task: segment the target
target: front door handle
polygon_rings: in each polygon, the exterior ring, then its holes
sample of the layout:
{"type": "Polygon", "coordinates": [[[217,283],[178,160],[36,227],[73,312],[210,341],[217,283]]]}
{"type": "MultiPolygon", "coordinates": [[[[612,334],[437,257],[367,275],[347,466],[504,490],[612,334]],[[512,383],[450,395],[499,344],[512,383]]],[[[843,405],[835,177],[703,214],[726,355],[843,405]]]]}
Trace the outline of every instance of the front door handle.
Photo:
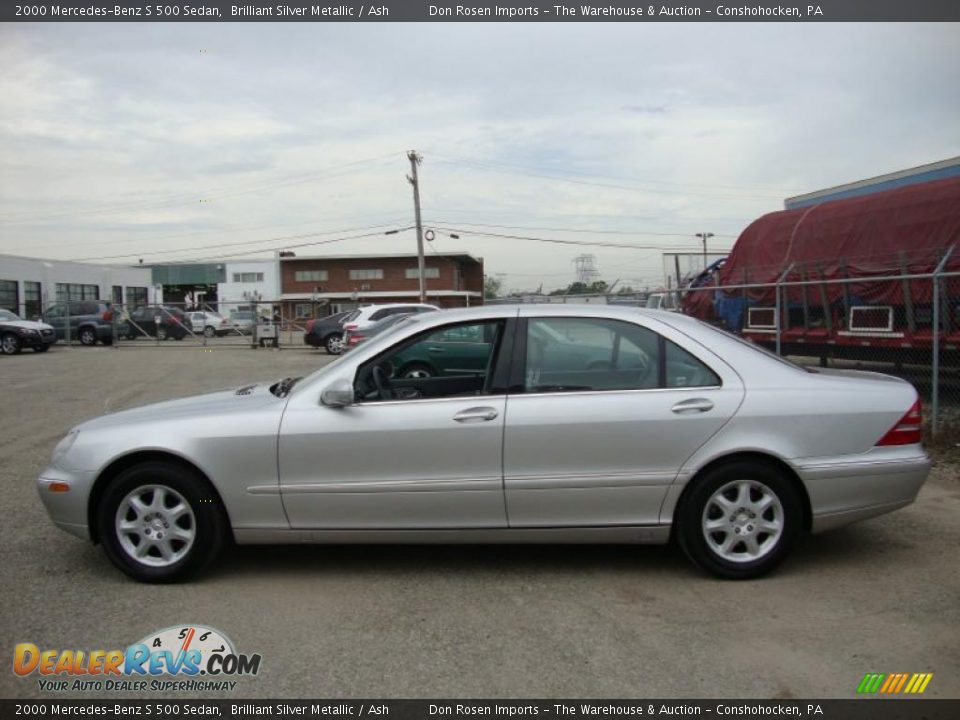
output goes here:
{"type": "Polygon", "coordinates": [[[697,412],[706,412],[712,410],[714,406],[713,402],[704,398],[693,398],[676,403],[671,409],[673,413],[681,414],[685,414],[697,412]]]}
{"type": "Polygon", "coordinates": [[[456,414],[453,418],[456,422],[465,423],[491,421],[498,417],[498,411],[491,407],[476,407],[464,410],[456,414]]]}

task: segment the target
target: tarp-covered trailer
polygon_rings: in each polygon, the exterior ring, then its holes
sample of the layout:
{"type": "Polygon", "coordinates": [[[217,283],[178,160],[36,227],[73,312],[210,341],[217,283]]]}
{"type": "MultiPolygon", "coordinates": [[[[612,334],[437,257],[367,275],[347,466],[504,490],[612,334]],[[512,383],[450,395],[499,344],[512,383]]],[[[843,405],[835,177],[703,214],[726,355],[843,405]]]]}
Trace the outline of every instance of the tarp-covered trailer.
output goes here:
{"type": "MultiPolygon", "coordinates": [[[[935,272],[960,272],[960,178],[949,178],[765,215],[748,226],[739,237],[729,257],[709,282],[687,292],[683,300],[684,312],[721,325],[758,343],[773,346],[777,330],[777,300],[774,285],[780,280],[780,336],[782,353],[860,359],[929,360],[933,337],[933,281],[929,278],[909,278],[935,272]]],[[[939,279],[940,346],[946,358],[960,359],[960,276],[939,279]]]]}

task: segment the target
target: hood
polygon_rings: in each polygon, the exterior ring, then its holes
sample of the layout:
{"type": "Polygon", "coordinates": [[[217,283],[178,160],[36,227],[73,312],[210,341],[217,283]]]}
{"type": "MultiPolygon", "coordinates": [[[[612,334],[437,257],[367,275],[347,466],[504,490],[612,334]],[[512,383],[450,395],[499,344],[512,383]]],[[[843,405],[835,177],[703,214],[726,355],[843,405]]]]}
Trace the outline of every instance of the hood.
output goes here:
{"type": "Polygon", "coordinates": [[[80,424],[77,429],[98,429],[117,426],[128,426],[132,423],[183,420],[246,412],[256,408],[274,405],[280,410],[287,399],[274,396],[269,389],[273,383],[260,383],[168,401],[161,402],[106,414],[80,424]]]}
{"type": "Polygon", "coordinates": [[[45,323],[33,321],[19,320],[15,321],[11,320],[0,320],[0,324],[9,327],[23,328],[37,330],[38,332],[44,330],[53,330],[52,326],[45,323]]]}

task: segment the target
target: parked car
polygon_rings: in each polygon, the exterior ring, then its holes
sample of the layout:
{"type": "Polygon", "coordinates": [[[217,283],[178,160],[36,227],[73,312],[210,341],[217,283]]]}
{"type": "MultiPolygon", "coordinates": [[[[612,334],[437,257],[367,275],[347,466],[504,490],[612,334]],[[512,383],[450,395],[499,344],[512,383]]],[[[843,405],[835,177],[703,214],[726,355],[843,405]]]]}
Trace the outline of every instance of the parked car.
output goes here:
{"type": "Polygon", "coordinates": [[[110,302],[103,300],[69,301],[69,317],[67,313],[67,303],[59,303],[51,306],[43,313],[42,321],[53,327],[57,338],[63,340],[67,340],[67,328],[69,324],[69,336],[71,340],[78,340],[82,345],[92,346],[99,342],[108,345],[113,343],[113,310],[110,302]]]}
{"type": "Polygon", "coordinates": [[[118,332],[119,336],[128,340],[135,340],[141,337],[149,336],[164,340],[171,338],[175,340],[181,340],[191,332],[188,328],[189,320],[181,309],[165,306],[143,306],[133,310],[125,320],[119,325],[118,332]]]}
{"type": "Polygon", "coordinates": [[[358,345],[392,328],[400,322],[412,314],[407,313],[390,315],[370,325],[365,330],[349,330],[344,333],[342,343],[344,352],[353,349],[358,345]]]}
{"type": "Polygon", "coordinates": [[[228,319],[218,313],[210,311],[194,311],[185,314],[191,329],[196,334],[202,333],[205,337],[210,338],[217,336],[222,336],[227,334],[233,332],[233,325],[228,319]]]}
{"type": "Polygon", "coordinates": [[[204,568],[229,539],[239,543],[360,542],[677,542],[695,563],[722,578],[741,579],[764,575],[786,558],[802,531],[821,532],[911,504],[929,473],[930,461],[923,448],[918,392],[904,380],[873,373],[800,367],[684,314],[611,306],[526,305],[479,307],[413,316],[313,374],[108,414],[70,429],[37,481],[39,494],[54,523],[71,534],[100,543],[113,564],[135,579],[152,582],[176,581],[204,568]],[[398,377],[392,369],[454,331],[486,344],[486,362],[433,377],[398,377]]]}
{"type": "Polygon", "coordinates": [[[342,326],[343,320],[352,312],[342,312],[319,319],[307,321],[304,336],[304,343],[317,348],[323,347],[330,355],[339,355],[343,348],[343,333],[342,326]]]}
{"type": "Polygon", "coordinates": [[[37,352],[46,352],[56,341],[56,335],[53,327],[47,324],[39,322],[22,320],[17,314],[5,309],[0,309],[0,351],[7,355],[19,354],[24,347],[31,347],[37,352]]]}
{"type": "Polygon", "coordinates": [[[366,306],[354,311],[342,323],[344,330],[363,330],[373,323],[395,314],[416,314],[436,311],[441,308],[429,304],[409,303],[407,304],[387,304],[366,306]]]}
{"type": "Polygon", "coordinates": [[[247,335],[252,333],[255,320],[255,315],[253,311],[245,311],[231,310],[229,319],[234,329],[242,334],[247,335]]]}

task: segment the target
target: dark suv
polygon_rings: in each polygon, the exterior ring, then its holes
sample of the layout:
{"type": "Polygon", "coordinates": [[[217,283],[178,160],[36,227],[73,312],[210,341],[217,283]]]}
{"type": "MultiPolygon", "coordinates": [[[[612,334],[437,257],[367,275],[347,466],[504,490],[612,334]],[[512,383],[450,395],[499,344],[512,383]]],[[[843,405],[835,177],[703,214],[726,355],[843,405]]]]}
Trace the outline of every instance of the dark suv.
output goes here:
{"type": "Polygon", "coordinates": [[[42,317],[42,321],[52,326],[59,340],[67,340],[67,328],[69,322],[69,336],[71,340],[79,340],[81,344],[89,346],[95,345],[98,341],[108,345],[113,343],[113,310],[110,302],[102,300],[69,301],[69,317],[67,311],[67,302],[59,303],[48,308],[42,317]]]}
{"type": "Polygon", "coordinates": [[[190,333],[188,326],[189,321],[183,312],[176,308],[161,306],[144,306],[134,309],[118,328],[118,335],[123,338],[131,340],[146,336],[153,337],[163,340],[170,338],[181,340],[190,333]]]}

